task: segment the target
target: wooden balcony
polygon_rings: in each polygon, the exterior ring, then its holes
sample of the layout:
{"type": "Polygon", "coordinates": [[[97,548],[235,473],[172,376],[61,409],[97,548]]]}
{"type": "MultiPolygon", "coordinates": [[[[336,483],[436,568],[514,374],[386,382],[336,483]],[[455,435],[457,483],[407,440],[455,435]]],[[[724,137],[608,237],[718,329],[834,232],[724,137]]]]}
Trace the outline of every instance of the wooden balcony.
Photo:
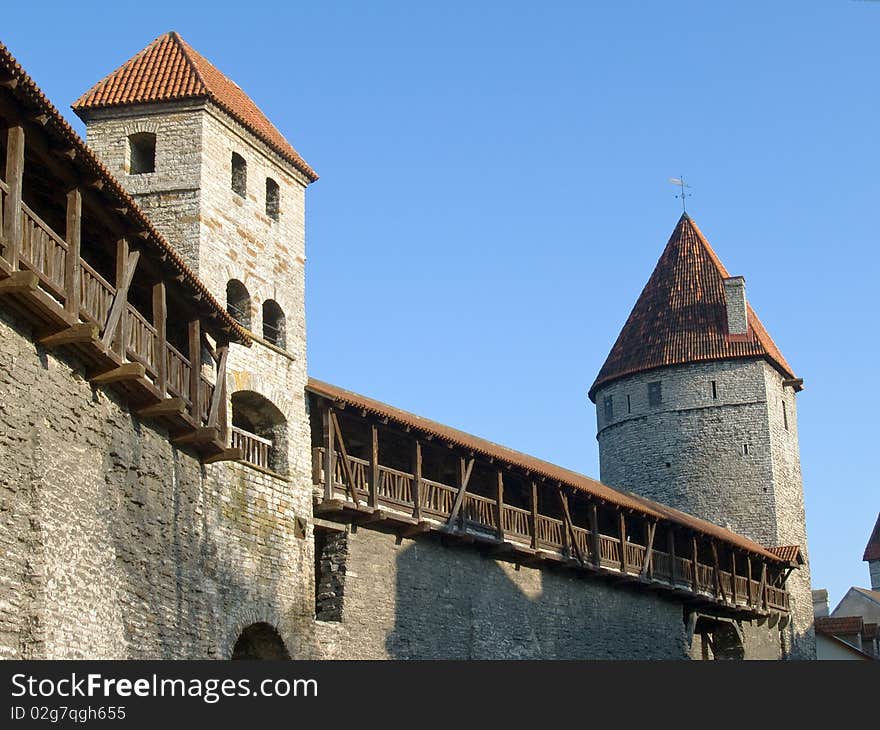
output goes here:
{"type": "Polygon", "coordinates": [[[231,427],[231,446],[240,452],[239,460],[263,470],[270,471],[270,456],[273,445],[271,440],[259,436],[236,426],[231,427]]]}
{"type": "Polygon", "coordinates": [[[527,564],[549,562],[673,593],[687,601],[708,604],[734,615],[764,616],[789,612],[789,597],[785,590],[769,585],[765,566],[761,572],[761,580],[738,575],[688,557],[679,556],[634,541],[626,536],[601,534],[560,519],[504,503],[502,499],[461,492],[459,488],[335,451],[330,460],[324,447],[313,448],[313,483],[321,489],[314,508],[317,514],[330,514],[347,521],[389,525],[406,536],[435,530],[448,538],[484,544],[492,553],[527,564]],[[328,487],[324,476],[328,463],[332,463],[333,479],[328,487]]]}

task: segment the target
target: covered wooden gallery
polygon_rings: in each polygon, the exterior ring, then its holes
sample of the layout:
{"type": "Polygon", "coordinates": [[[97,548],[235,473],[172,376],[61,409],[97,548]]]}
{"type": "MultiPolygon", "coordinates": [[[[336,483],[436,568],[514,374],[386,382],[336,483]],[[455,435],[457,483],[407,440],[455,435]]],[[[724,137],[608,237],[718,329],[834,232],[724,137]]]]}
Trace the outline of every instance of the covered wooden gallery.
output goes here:
{"type": "Polygon", "coordinates": [[[0,184],[0,304],[14,310],[32,325],[37,343],[46,349],[69,349],[85,364],[90,382],[116,388],[140,417],[157,419],[168,429],[176,443],[193,447],[205,461],[239,456],[227,447],[225,371],[229,343],[251,344],[248,333],[226,312],[52,105],[6,49],[0,43],[0,158],[3,174],[0,184]]]}
{"type": "Polygon", "coordinates": [[[785,589],[786,578],[802,561],[798,548],[767,548],[713,524],[628,493],[617,491],[593,479],[322,382],[310,379],[309,386],[316,515],[393,531],[404,538],[435,531],[444,541],[473,543],[495,557],[529,565],[554,565],[675,594],[682,602],[708,606],[718,615],[788,621],[789,597],[785,589]]]}

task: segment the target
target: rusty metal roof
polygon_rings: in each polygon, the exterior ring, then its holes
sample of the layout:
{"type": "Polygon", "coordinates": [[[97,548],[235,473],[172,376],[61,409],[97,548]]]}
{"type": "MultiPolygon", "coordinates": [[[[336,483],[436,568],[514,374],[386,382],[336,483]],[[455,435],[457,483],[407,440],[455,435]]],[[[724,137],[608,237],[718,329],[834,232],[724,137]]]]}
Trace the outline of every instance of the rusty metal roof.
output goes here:
{"type": "Polygon", "coordinates": [[[633,510],[652,518],[668,520],[681,526],[728,543],[774,562],[786,562],[769,549],[747,538],[709,522],[634,494],[613,488],[589,477],[478,437],[310,377],[306,390],[318,396],[370,413],[380,418],[386,418],[402,426],[411,428],[480,455],[516,466],[533,474],[562,484],[619,507],[633,510]]]}
{"type": "Polygon", "coordinates": [[[317,175],[243,90],[185,42],[176,32],[172,31],[161,36],[82,95],[71,107],[79,114],[94,109],[125,105],[173,101],[194,98],[206,98],[224,110],[267,144],[313,182],[318,179],[317,175]]]}
{"type": "Polygon", "coordinates": [[[745,335],[729,335],[723,281],[729,274],[695,223],[687,214],[682,214],[652,274],[638,299],[589,392],[592,400],[598,388],[624,376],[658,367],[734,358],[762,357],[768,360],[788,378],[795,379],[793,371],[750,306],[747,311],[748,331],[745,335]]]}
{"type": "Polygon", "coordinates": [[[226,310],[214,297],[207,287],[185,263],[175,249],[156,229],[134,200],[72,128],[22,67],[4,44],[0,43],[0,69],[11,77],[12,83],[8,88],[18,101],[34,112],[34,116],[45,115],[46,121],[44,128],[51,137],[75,151],[75,156],[70,164],[78,168],[87,175],[102,182],[97,194],[107,198],[107,215],[118,215],[121,222],[134,229],[182,279],[182,285],[194,298],[204,301],[222,327],[233,335],[232,339],[248,346],[252,341],[249,334],[226,310]],[[125,209],[124,213],[113,211],[112,208],[125,209]]]}

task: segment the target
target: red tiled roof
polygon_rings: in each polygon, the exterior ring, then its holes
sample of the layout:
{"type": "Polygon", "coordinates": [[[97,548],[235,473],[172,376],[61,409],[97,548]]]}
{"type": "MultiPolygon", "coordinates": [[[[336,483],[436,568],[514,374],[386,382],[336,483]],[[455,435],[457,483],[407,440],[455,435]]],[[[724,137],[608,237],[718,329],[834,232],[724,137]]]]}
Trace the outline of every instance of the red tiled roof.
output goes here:
{"type": "Polygon", "coordinates": [[[76,154],[71,163],[83,178],[93,177],[102,183],[95,193],[107,199],[107,212],[118,216],[121,223],[129,229],[135,229],[144,237],[146,244],[156,250],[159,256],[182,280],[182,285],[193,296],[204,301],[213,318],[240,343],[250,346],[252,342],[250,335],[227,311],[214,297],[207,287],[186,264],[171,244],[157,231],[143,211],[72,128],[18,62],[4,44],[0,43],[0,70],[14,81],[9,87],[17,102],[32,111],[34,116],[44,115],[48,118],[43,128],[58,144],[70,147],[76,154]],[[124,209],[124,213],[113,213],[112,208],[124,209]]]}
{"type": "Polygon", "coordinates": [[[489,441],[310,377],[306,389],[315,395],[335,401],[411,428],[479,454],[525,469],[532,473],[558,482],[625,509],[631,509],[653,518],[669,520],[692,530],[718,539],[775,562],[783,561],[771,550],[735,533],[711,523],[631,493],[612,488],[600,482],[578,473],[489,441]]]}
{"type": "Polygon", "coordinates": [[[729,336],[727,329],[727,318],[723,281],[729,274],[695,223],[687,214],[683,213],[649,280],[643,290],[589,392],[591,400],[600,386],[627,375],[664,366],[734,358],[765,357],[789,378],[795,378],[792,370],[750,306],[747,311],[748,333],[743,336],[729,336]]]}
{"type": "Polygon", "coordinates": [[[880,513],[878,517],[872,532],[865,549],[863,556],[864,561],[880,560],[880,513]]]}
{"type": "Polygon", "coordinates": [[[195,51],[176,33],[172,31],[158,38],[119,68],[100,81],[78,99],[71,107],[79,114],[85,110],[122,105],[170,101],[192,98],[207,98],[232,116],[297,168],[312,182],[318,179],[317,175],[240,87],[230,80],[206,59],[195,51]]]}
{"type": "Polygon", "coordinates": [[[768,550],[787,562],[794,565],[803,565],[805,562],[799,546],[795,545],[787,545],[783,546],[769,547],[768,550]]]}
{"type": "Polygon", "coordinates": [[[863,618],[860,616],[848,616],[846,617],[828,617],[816,618],[814,622],[814,626],[816,633],[831,635],[851,635],[863,632],[863,618]]]}

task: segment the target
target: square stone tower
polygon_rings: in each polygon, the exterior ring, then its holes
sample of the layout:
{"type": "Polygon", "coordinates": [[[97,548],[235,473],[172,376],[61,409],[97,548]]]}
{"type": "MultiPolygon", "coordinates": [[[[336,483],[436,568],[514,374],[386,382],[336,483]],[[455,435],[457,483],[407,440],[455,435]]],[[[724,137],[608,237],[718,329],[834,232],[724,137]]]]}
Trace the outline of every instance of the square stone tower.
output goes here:
{"type": "MultiPolygon", "coordinates": [[[[157,39],[86,92],[72,107],[87,125],[87,142],[214,294],[255,337],[253,347],[231,346],[226,369],[230,447],[242,449],[240,462],[212,465],[213,470],[231,469],[233,473],[217,473],[217,484],[231,484],[262,479],[279,492],[295,494],[297,515],[311,516],[311,466],[309,426],[304,393],[307,378],[304,289],[305,239],[305,189],[318,176],[246,94],[173,31],[157,39]]],[[[211,356],[211,342],[204,342],[203,362],[211,356]]],[[[303,589],[304,602],[312,591],[303,589]]]]}
{"type": "Polygon", "coordinates": [[[803,492],[797,431],[796,396],[803,386],[747,302],[743,277],[731,277],[694,222],[684,213],[588,394],[596,405],[601,480],[726,527],[772,549],[777,548],[806,562],[788,578],[787,586],[792,597],[792,620],[785,635],[784,654],[809,659],[815,655],[803,492]]]}

